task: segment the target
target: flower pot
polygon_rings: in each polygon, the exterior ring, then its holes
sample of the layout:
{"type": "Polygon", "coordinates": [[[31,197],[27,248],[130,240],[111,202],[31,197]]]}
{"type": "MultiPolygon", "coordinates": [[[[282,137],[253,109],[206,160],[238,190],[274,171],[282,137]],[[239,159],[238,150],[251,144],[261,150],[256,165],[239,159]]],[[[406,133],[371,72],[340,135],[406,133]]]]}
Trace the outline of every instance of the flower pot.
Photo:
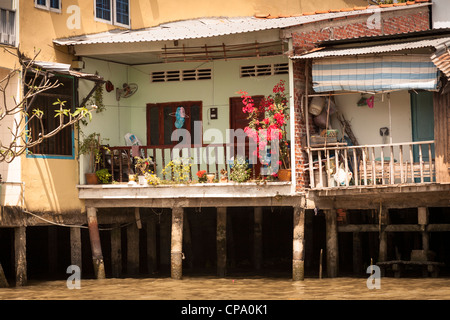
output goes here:
{"type": "Polygon", "coordinates": [[[207,181],[208,183],[212,183],[214,182],[215,174],[207,174],[207,181]]]}
{"type": "Polygon", "coordinates": [[[86,184],[90,185],[91,184],[98,184],[98,178],[96,174],[94,173],[85,173],[86,184]]]}
{"type": "Polygon", "coordinates": [[[147,180],[146,180],[145,176],[141,175],[138,176],[138,181],[139,185],[145,185],[147,184],[147,180]]]}
{"type": "Polygon", "coordinates": [[[291,181],[291,169],[279,169],[278,172],[278,179],[281,181],[291,181]]]}

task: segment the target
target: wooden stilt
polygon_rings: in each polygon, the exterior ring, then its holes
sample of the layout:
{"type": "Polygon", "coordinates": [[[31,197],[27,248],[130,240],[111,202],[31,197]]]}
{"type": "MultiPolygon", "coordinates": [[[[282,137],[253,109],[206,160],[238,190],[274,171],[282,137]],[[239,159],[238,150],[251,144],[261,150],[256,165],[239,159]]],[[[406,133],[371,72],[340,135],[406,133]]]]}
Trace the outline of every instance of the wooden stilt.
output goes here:
{"type": "Polygon", "coordinates": [[[148,273],[151,274],[157,272],[157,253],[156,230],[156,223],[154,215],[151,215],[146,224],[147,238],[147,257],[148,273]]]}
{"type": "Polygon", "coordinates": [[[429,216],[428,211],[426,207],[419,207],[418,210],[418,224],[421,225],[423,231],[422,232],[422,248],[424,251],[425,257],[428,257],[429,245],[429,234],[426,230],[426,226],[428,225],[429,221],[429,216]]]}
{"type": "Polygon", "coordinates": [[[263,220],[262,211],[262,207],[255,207],[254,210],[254,265],[256,270],[260,270],[262,266],[262,252],[263,248],[262,237],[262,218],[263,220]]]}
{"type": "Polygon", "coordinates": [[[112,229],[111,232],[111,256],[112,272],[112,276],[116,278],[121,276],[122,274],[122,259],[121,236],[121,232],[122,234],[121,228],[119,224],[115,224],[112,229]]]}
{"type": "Polygon", "coordinates": [[[105,271],[103,258],[100,239],[98,226],[97,215],[97,209],[93,207],[87,207],[87,217],[89,232],[91,247],[95,275],[97,279],[105,279],[105,271]]]}
{"type": "Polygon", "coordinates": [[[353,271],[355,275],[359,275],[362,274],[362,269],[363,271],[362,264],[362,256],[361,237],[361,233],[359,232],[353,232],[353,271]]]}
{"type": "Polygon", "coordinates": [[[174,207],[172,210],[172,223],[171,246],[171,275],[172,279],[180,280],[182,277],[182,265],[183,255],[182,251],[183,235],[183,208],[179,207],[174,207]]]}
{"type": "Polygon", "coordinates": [[[188,266],[191,270],[193,267],[193,261],[192,242],[191,237],[190,224],[188,218],[186,210],[184,213],[183,224],[183,243],[185,255],[185,259],[188,266]]]}
{"type": "Polygon", "coordinates": [[[135,275],[139,273],[139,231],[137,223],[131,223],[127,228],[127,274],[131,275],[135,275]]]}
{"type": "Polygon", "coordinates": [[[225,277],[226,273],[227,255],[227,239],[226,235],[227,223],[227,207],[221,207],[217,209],[217,231],[216,235],[217,239],[217,275],[220,277],[225,277]]]}
{"type": "Polygon", "coordinates": [[[387,233],[385,230],[387,226],[389,223],[389,213],[387,208],[382,207],[380,208],[379,227],[379,252],[378,261],[381,262],[387,261],[388,257],[387,256],[387,233]]]}
{"type": "Polygon", "coordinates": [[[78,227],[71,227],[70,230],[70,234],[71,256],[71,264],[78,266],[82,271],[82,250],[81,233],[81,229],[78,227]]]}
{"type": "Polygon", "coordinates": [[[337,277],[338,271],[338,245],[337,222],[336,211],[335,209],[325,210],[326,226],[326,244],[327,250],[326,254],[327,272],[329,278],[337,277]]]}
{"type": "Polygon", "coordinates": [[[48,251],[48,271],[50,275],[52,275],[56,273],[57,269],[58,253],[58,249],[57,251],[58,246],[57,227],[55,226],[48,226],[47,229],[48,239],[47,243],[48,251]]]}
{"type": "Polygon", "coordinates": [[[294,227],[293,236],[293,274],[292,276],[294,281],[300,281],[304,280],[304,233],[305,213],[305,209],[300,207],[294,207],[293,214],[294,227]]]}
{"type": "Polygon", "coordinates": [[[1,263],[0,264],[0,288],[5,288],[9,287],[9,285],[3,270],[1,263]]]}
{"type": "MultiPolygon", "coordinates": [[[[312,231],[313,229],[313,220],[314,216],[313,214],[309,214],[305,210],[305,257],[312,257],[313,254],[314,256],[313,237],[314,235],[312,231]]],[[[305,259],[305,270],[308,270],[312,265],[312,263],[313,259],[305,259]]]]}
{"type": "Polygon", "coordinates": [[[27,284],[27,271],[26,248],[26,227],[23,226],[15,228],[15,239],[14,243],[15,253],[15,257],[16,279],[16,286],[23,286],[27,284]]]}

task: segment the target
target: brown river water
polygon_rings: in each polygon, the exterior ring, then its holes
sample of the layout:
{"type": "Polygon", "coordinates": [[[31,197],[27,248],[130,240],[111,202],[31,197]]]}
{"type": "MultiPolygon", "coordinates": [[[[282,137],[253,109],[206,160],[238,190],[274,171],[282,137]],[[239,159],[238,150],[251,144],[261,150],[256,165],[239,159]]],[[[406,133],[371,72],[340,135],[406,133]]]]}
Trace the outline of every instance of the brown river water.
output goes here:
{"type": "Polygon", "coordinates": [[[200,277],[185,277],[181,280],[174,280],[170,278],[118,278],[101,280],[89,279],[81,279],[79,289],[68,289],[66,280],[48,281],[29,281],[27,286],[0,289],[0,300],[393,300],[450,300],[450,278],[403,278],[381,277],[380,282],[380,289],[367,289],[367,278],[340,277],[331,279],[307,278],[303,281],[293,281],[288,278],[247,277],[239,278],[222,278],[202,276],[200,277]]]}

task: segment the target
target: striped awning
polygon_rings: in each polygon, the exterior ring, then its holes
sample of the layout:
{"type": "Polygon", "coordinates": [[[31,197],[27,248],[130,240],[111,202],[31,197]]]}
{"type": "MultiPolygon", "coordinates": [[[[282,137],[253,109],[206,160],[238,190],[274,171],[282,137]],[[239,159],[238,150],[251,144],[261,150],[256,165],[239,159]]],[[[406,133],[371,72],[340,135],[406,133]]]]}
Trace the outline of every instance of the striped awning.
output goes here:
{"type": "Polygon", "coordinates": [[[438,71],[428,55],[391,55],[375,56],[359,56],[332,58],[314,59],[313,63],[312,72],[313,88],[315,92],[344,91],[375,92],[416,89],[433,90],[437,88],[438,75],[438,71]]]}

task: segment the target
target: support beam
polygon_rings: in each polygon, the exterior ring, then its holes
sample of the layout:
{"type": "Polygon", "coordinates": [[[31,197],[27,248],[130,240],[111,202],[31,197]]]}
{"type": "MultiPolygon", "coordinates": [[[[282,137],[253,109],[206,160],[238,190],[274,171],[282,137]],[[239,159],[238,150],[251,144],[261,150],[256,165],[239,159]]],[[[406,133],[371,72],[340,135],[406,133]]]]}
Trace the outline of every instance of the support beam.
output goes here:
{"type": "Polygon", "coordinates": [[[327,271],[328,277],[331,278],[337,277],[338,273],[338,241],[337,224],[336,209],[330,209],[325,211],[326,225],[326,245],[327,253],[326,251],[327,271]]]}
{"type": "Polygon", "coordinates": [[[115,224],[112,229],[111,232],[111,256],[112,272],[112,276],[116,278],[120,277],[122,274],[122,259],[121,236],[121,232],[122,234],[121,228],[119,224],[115,224]]]}
{"type": "Polygon", "coordinates": [[[389,223],[389,212],[387,208],[381,206],[380,210],[381,210],[379,214],[379,229],[380,227],[379,236],[379,252],[378,261],[381,262],[387,261],[387,247],[388,249],[387,242],[387,234],[386,229],[389,223]]]}
{"type": "Polygon", "coordinates": [[[98,226],[97,215],[97,209],[93,207],[87,207],[87,217],[89,232],[91,248],[94,268],[95,277],[98,279],[105,279],[105,271],[103,258],[100,239],[98,226]]]}
{"type": "Polygon", "coordinates": [[[27,284],[27,271],[26,248],[26,227],[23,226],[14,228],[15,234],[14,244],[15,254],[15,258],[16,280],[16,286],[23,286],[27,284]]]}
{"type": "Polygon", "coordinates": [[[70,235],[71,257],[71,264],[78,266],[82,271],[82,248],[81,235],[81,231],[80,227],[71,227],[70,230],[70,235]]]}
{"type": "Polygon", "coordinates": [[[146,224],[147,240],[147,257],[148,273],[151,274],[157,272],[157,254],[156,223],[155,216],[152,214],[149,219],[148,219],[146,224]]]}
{"type": "Polygon", "coordinates": [[[423,231],[421,232],[422,234],[422,249],[423,249],[425,253],[425,257],[428,257],[429,245],[429,233],[427,230],[427,226],[429,222],[429,215],[427,207],[419,207],[418,210],[418,224],[421,225],[423,231]]]}
{"type": "Polygon", "coordinates": [[[362,254],[361,237],[361,233],[357,232],[353,232],[353,271],[355,275],[361,275],[363,270],[362,264],[362,254]]]}
{"type": "Polygon", "coordinates": [[[137,275],[139,272],[139,231],[137,223],[131,223],[127,228],[127,274],[132,275],[137,275]]]}
{"type": "Polygon", "coordinates": [[[171,275],[172,279],[180,280],[182,277],[182,257],[183,255],[182,251],[183,235],[183,208],[179,207],[173,207],[172,210],[172,222],[171,245],[171,275]]]}
{"type": "Polygon", "coordinates": [[[226,235],[227,225],[227,208],[217,208],[217,229],[216,234],[217,240],[217,273],[218,277],[225,277],[226,273],[227,255],[227,239],[226,235]]]}
{"type": "Polygon", "coordinates": [[[262,212],[262,207],[255,207],[254,210],[254,265],[256,270],[261,270],[262,264],[263,241],[262,240],[262,221],[263,217],[262,212]]]}
{"type": "Polygon", "coordinates": [[[293,272],[292,276],[294,281],[304,281],[304,235],[305,213],[305,209],[301,207],[294,207],[293,214],[293,223],[294,227],[293,234],[293,272]]]}

